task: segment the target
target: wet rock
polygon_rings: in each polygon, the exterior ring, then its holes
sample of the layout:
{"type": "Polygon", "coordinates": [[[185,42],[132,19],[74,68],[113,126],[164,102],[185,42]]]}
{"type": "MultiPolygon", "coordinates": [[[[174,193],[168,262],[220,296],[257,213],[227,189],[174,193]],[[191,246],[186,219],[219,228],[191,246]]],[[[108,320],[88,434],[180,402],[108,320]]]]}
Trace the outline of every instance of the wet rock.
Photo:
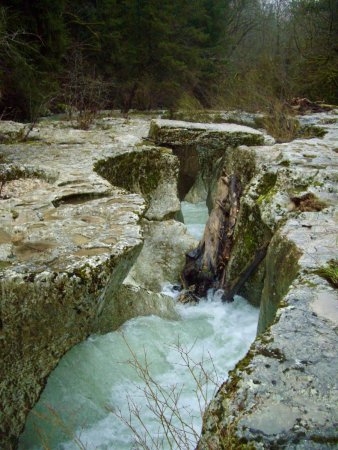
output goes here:
{"type": "Polygon", "coordinates": [[[188,291],[183,291],[179,296],[177,300],[179,303],[186,304],[196,304],[199,302],[199,298],[191,291],[187,290],[188,291]]]}
{"type": "Polygon", "coordinates": [[[300,140],[267,148],[259,147],[254,148],[257,171],[247,186],[241,201],[240,215],[236,228],[237,238],[228,267],[228,280],[235,279],[237,273],[247,265],[248,256],[259,242],[264,240],[266,232],[271,238],[266,258],[259,273],[249,281],[242,293],[260,303],[259,334],[245,358],[238,363],[218,392],[205,414],[202,436],[198,446],[199,450],[238,448],[268,449],[272,448],[301,449],[333,448],[338,441],[337,428],[338,417],[336,406],[338,401],[337,390],[337,315],[338,293],[324,278],[318,276],[318,268],[327,266],[337,253],[337,195],[338,159],[335,151],[338,127],[333,114],[316,114],[316,121],[327,121],[324,139],[300,140]],[[290,198],[298,199],[300,205],[310,199],[325,203],[321,209],[305,207],[303,212],[290,208],[290,198]]]}
{"type": "Polygon", "coordinates": [[[110,302],[110,307],[106,314],[107,318],[110,322],[110,329],[116,329],[126,321],[134,317],[151,315],[153,314],[169,320],[178,320],[178,315],[175,309],[175,302],[173,298],[158,292],[154,292],[139,286],[131,285],[126,282],[124,282],[120,289],[115,294],[112,302],[110,302]]]}
{"type": "MultiPolygon", "coordinates": [[[[167,282],[175,283],[179,279],[184,263],[184,254],[198,244],[187,232],[186,227],[181,223],[174,220],[150,221],[144,219],[141,223],[144,234],[144,244],[140,254],[121,287],[115,295],[112,304],[112,312],[108,315],[121,323],[122,319],[140,315],[154,314],[167,319],[178,319],[177,314],[174,309],[175,301],[161,292],[167,282]]],[[[180,286],[175,285],[176,290],[180,290],[180,286]]]]}
{"type": "Polygon", "coordinates": [[[107,319],[112,307],[113,298],[141,250],[143,238],[139,222],[147,207],[145,200],[139,195],[113,186],[93,170],[94,162],[128,150],[130,145],[136,143],[147,130],[149,122],[133,121],[128,129],[120,128],[122,121],[110,122],[109,129],[86,132],[76,130],[65,132],[60,124],[43,123],[31,133],[40,133],[40,142],[0,144],[0,151],[6,161],[6,165],[0,165],[0,177],[6,197],[0,200],[0,268],[1,282],[0,353],[1,361],[0,374],[2,385],[1,394],[0,447],[12,449],[24,424],[26,415],[39,396],[48,375],[66,351],[92,333],[111,330],[114,324],[107,319]],[[119,129],[119,139],[113,144],[111,133],[119,129]],[[74,135],[81,136],[81,146],[74,142],[74,135]]]}
{"type": "Polygon", "coordinates": [[[192,203],[196,203],[200,202],[205,201],[207,200],[208,192],[204,182],[203,183],[202,175],[198,174],[194,183],[184,199],[184,201],[186,201],[192,203]]]}
{"type": "Polygon", "coordinates": [[[168,220],[160,222],[143,220],[142,227],[144,231],[144,244],[141,253],[126,279],[126,283],[141,286],[154,292],[161,292],[163,285],[167,282],[176,283],[184,266],[185,258],[185,253],[189,252],[192,248],[196,246],[197,241],[187,233],[186,227],[181,223],[174,220],[168,220]]]}
{"type": "Polygon", "coordinates": [[[257,145],[264,144],[264,137],[263,133],[255,129],[240,125],[223,123],[224,124],[214,124],[192,123],[172,120],[152,120],[149,136],[158,145],[163,145],[168,146],[173,149],[174,154],[180,159],[180,169],[178,187],[180,200],[184,198],[194,184],[198,175],[202,178],[206,191],[208,191],[214,170],[213,164],[225,154],[227,147],[236,147],[240,145],[257,145]]]}

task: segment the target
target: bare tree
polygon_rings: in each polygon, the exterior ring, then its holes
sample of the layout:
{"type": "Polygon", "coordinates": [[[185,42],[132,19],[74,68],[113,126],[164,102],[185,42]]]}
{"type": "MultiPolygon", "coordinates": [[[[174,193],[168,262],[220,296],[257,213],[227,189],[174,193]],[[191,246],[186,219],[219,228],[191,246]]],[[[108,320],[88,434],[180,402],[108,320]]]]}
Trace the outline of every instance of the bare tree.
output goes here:
{"type": "MultiPolygon", "coordinates": [[[[120,409],[107,408],[131,430],[137,446],[145,450],[161,450],[165,449],[176,450],[189,450],[196,447],[200,434],[199,424],[196,424],[197,419],[187,405],[182,402],[182,396],[183,386],[178,383],[173,385],[165,386],[158,382],[152,374],[151,363],[145,350],[142,358],[138,357],[135,351],[124,337],[125,343],[130,353],[128,363],[137,373],[141,384],[137,386],[144,399],[144,404],[147,410],[151,412],[158,425],[157,433],[150,429],[146,422],[139,406],[131,396],[127,396],[128,413],[124,414],[120,409]]],[[[179,341],[172,348],[179,354],[181,363],[190,376],[194,388],[192,394],[197,400],[199,406],[198,421],[200,423],[206,408],[212,396],[219,385],[220,381],[217,376],[217,372],[210,354],[201,356],[201,360],[197,361],[191,355],[194,345],[187,349],[179,341]]]]}

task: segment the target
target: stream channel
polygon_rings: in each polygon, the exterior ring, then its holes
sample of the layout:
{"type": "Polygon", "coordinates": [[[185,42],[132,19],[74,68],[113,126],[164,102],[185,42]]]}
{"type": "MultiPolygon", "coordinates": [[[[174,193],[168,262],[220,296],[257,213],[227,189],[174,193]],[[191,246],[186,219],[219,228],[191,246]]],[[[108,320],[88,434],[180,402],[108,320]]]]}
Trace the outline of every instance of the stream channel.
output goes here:
{"type": "MultiPolygon", "coordinates": [[[[210,400],[216,389],[213,380],[219,384],[227,378],[227,374],[246,353],[255,337],[259,310],[250,305],[243,298],[237,297],[233,303],[223,304],[215,291],[211,293],[197,305],[176,305],[180,320],[165,320],[156,316],[139,317],[128,321],[117,331],[102,335],[92,336],[69,351],[62,359],[49,378],[43,394],[28,417],[24,433],[20,437],[19,450],[47,449],[58,450],[118,450],[171,448],[165,441],[165,434],[156,417],[151,411],[155,402],[151,398],[148,405],[145,395],[149,395],[145,380],[140,378],[131,361],[133,352],[138,362],[144,365],[145,355],[149,366],[149,377],[156,383],[151,385],[151,389],[157,390],[157,399],[162,400],[164,396],[170,396],[166,403],[177,402],[174,410],[179,410],[180,418],[172,420],[180,428],[180,421],[186,422],[185,431],[177,433],[184,442],[178,448],[194,449],[202,423],[200,404],[210,400]],[[130,425],[135,427],[142,441],[145,434],[148,447],[135,444],[135,435],[126,424],[117,417],[116,413],[122,415],[130,425]],[[145,429],[131,411],[140,415],[145,429]],[[182,354],[189,353],[188,362],[182,360],[182,354]],[[196,388],[197,384],[201,386],[202,393],[196,388]],[[206,383],[203,373],[208,373],[206,383]],[[191,367],[191,372],[187,367],[188,363],[191,367]]],[[[204,203],[193,205],[183,201],[182,210],[188,231],[198,239],[202,236],[208,214],[204,203]]],[[[168,295],[175,296],[177,292],[169,285],[163,288],[168,295]]],[[[166,418],[171,417],[168,410],[166,418]]]]}

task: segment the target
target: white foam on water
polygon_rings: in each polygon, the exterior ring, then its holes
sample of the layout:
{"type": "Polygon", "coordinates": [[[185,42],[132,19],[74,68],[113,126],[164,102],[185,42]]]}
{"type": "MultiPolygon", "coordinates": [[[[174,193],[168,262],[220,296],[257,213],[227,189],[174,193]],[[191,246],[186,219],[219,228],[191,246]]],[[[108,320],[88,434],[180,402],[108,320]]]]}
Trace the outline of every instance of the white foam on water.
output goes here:
{"type": "MultiPolygon", "coordinates": [[[[143,421],[151,437],[148,439],[150,449],[156,447],[149,442],[149,439],[162,439],[165,431],[148,408],[143,391],[146,390],[146,385],[131,363],[131,348],[139,362],[144,363],[146,353],[150,374],[156,385],[170,393],[175,385],[175,393],[181,392],[177,404],[182,419],[190,424],[199,434],[202,423],[199,402],[196,396],[196,382],[181,358],[180,351],[189,353],[189,364],[196,367],[193,370],[196,377],[202,372],[197,371],[199,362],[213,379],[219,379],[219,384],[226,379],[228,372],[245,355],[256,334],[258,310],[238,296],[233,303],[221,303],[221,292],[209,291],[207,298],[200,301],[198,305],[176,305],[181,320],[170,321],[155,316],[139,317],[127,322],[117,331],[105,335],[93,336],[69,351],[62,359],[50,376],[39,401],[29,415],[24,433],[20,436],[19,450],[37,450],[45,447],[53,450],[100,449],[101,450],[130,450],[135,448],[135,436],[126,425],[117,418],[113,411],[120,411],[124,418],[129,419],[128,399],[139,410],[143,421]]],[[[164,292],[175,298],[177,292],[171,284],[164,287],[164,292]]],[[[215,390],[215,385],[210,384],[204,393],[210,401],[215,390]]],[[[192,437],[186,448],[195,448],[197,435],[192,437]]],[[[142,428],[133,416],[131,422],[142,433],[142,428]]],[[[160,399],[162,394],[157,390],[157,394],[160,399]]],[[[158,448],[168,449],[167,445],[158,448]]]]}
{"type": "MultiPolygon", "coordinates": [[[[36,429],[41,429],[51,449],[73,450],[79,448],[74,438],[80,439],[84,447],[90,449],[129,450],[133,447],[134,435],[109,409],[119,408],[125,417],[129,415],[127,397],[131,398],[142,411],[142,416],[154,438],[163,432],[157,421],[146,407],[142,390],[146,385],[127,361],[131,356],[124,339],[128,342],[140,361],[144,361],[144,352],[146,352],[151,374],[159,385],[166,387],[177,385],[177,390],[182,390],[179,406],[185,420],[191,421],[198,433],[201,426],[201,418],[197,399],[195,394],[196,384],[183,362],[175,346],[179,341],[182,348],[190,350],[189,357],[191,361],[198,362],[203,360],[204,368],[221,381],[225,379],[229,370],[244,356],[255,336],[258,317],[258,310],[247,303],[244,299],[237,297],[233,303],[225,304],[209,298],[194,306],[176,305],[182,320],[174,321],[165,320],[155,316],[141,317],[129,321],[118,331],[102,336],[94,336],[69,351],[49,378],[47,386],[34,410],[30,413],[25,430],[20,440],[20,449],[41,449],[40,439],[36,429]],[[48,421],[41,420],[36,414],[48,416],[48,421]],[[51,405],[55,415],[45,405],[51,405]]],[[[208,396],[209,400],[214,392],[214,386],[210,386],[208,396]]]]}

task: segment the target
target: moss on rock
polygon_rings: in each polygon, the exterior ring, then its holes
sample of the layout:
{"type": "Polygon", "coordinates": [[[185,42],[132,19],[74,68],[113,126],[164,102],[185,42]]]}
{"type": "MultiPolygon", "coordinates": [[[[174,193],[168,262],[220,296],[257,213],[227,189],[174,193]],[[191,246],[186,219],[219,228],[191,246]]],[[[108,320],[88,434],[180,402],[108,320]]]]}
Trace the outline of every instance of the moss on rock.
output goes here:
{"type": "Polygon", "coordinates": [[[130,151],[105,159],[97,161],[94,166],[94,170],[100,175],[114,185],[125,189],[131,192],[140,193],[146,199],[149,209],[145,215],[150,219],[162,220],[165,218],[172,218],[180,208],[179,202],[177,198],[176,187],[179,168],[179,162],[170,149],[159,147],[149,147],[145,146],[136,148],[130,151]]]}
{"type": "MultiPolygon", "coordinates": [[[[242,203],[240,210],[236,228],[234,245],[227,270],[227,282],[231,285],[238,275],[243,271],[254,254],[267,242],[271,239],[272,233],[269,227],[263,221],[261,217],[260,211],[258,206],[251,207],[248,203],[242,203]]],[[[259,269],[254,273],[250,277],[239,293],[249,300],[254,305],[259,306],[263,287],[265,272],[264,263],[261,263],[259,269]]]]}
{"type": "Polygon", "coordinates": [[[266,259],[266,275],[262,295],[258,328],[258,333],[264,332],[268,326],[272,324],[275,318],[277,310],[282,299],[286,294],[289,289],[292,282],[298,274],[299,268],[298,261],[301,255],[301,253],[297,247],[280,233],[276,233],[273,238],[270,244],[266,259]]]}

